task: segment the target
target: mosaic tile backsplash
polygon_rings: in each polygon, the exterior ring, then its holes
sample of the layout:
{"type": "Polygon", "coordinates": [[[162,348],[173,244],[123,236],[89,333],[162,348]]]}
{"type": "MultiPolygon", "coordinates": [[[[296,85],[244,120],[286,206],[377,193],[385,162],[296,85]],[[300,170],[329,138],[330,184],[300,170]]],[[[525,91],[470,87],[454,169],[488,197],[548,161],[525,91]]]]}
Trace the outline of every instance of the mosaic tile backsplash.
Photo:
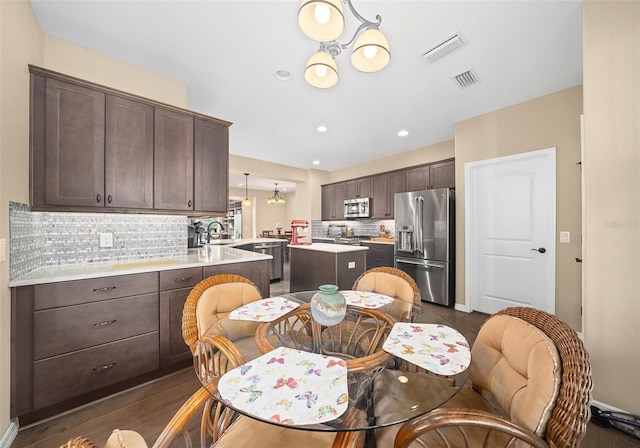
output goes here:
{"type": "Polygon", "coordinates": [[[12,280],[43,266],[54,265],[167,257],[187,254],[187,216],[99,213],[32,212],[28,205],[10,202],[10,279],[12,280]],[[113,233],[113,246],[108,248],[100,248],[100,233],[113,233]]]}
{"type": "Polygon", "coordinates": [[[345,229],[352,228],[354,236],[378,237],[380,232],[380,226],[384,225],[385,230],[389,233],[389,236],[393,237],[395,233],[395,224],[394,220],[384,220],[362,219],[357,220],[337,221],[328,221],[314,220],[311,222],[312,232],[312,237],[328,237],[329,225],[345,225],[345,229]]]}

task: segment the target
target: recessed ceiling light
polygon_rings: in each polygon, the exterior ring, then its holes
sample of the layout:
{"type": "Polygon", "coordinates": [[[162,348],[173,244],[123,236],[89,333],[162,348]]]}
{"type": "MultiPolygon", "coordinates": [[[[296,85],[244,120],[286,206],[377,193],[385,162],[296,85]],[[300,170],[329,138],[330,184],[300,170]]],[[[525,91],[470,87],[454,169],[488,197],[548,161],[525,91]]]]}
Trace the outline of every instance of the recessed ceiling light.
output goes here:
{"type": "Polygon", "coordinates": [[[316,160],[315,159],[312,163],[314,164],[312,165],[319,165],[320,163],[320,161],[316,160]]]}
{"type": "Polygon", "coordinates": [[[276,71],[276,78],[282,81],[288,81],[292,79],[292,75],[289,71],[282,69],[276,71]]]}
{"type": "Polygon", "coordinates": [[[398,131],[397,135],[400,137],[405,137],[409,135],[409,132],[407,130],[403,129],[399,131],[398,131]]]}
{"type": "Polygon", "coordinates": [[[317,127],[317,131],[320,132],[325,132],[329,129],[326,126],[322,125],[321,125],[317,127]]]}

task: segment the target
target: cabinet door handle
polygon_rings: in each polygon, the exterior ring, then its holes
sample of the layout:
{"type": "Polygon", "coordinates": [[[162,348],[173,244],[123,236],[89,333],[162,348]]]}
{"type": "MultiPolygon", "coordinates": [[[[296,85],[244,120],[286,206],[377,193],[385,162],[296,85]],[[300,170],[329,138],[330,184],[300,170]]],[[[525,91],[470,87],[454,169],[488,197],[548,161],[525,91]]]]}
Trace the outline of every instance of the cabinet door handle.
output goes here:
{"type": "Polygon", "coordinates": [[[99,194],[97,194],[96,199],[97,203],[100,203],[102,199],[101,195],[99,194]]]}
{"type": "Polygon", "coordinates": [[[116,286],[109,286],[111,287],[95,288],[94,287],[93,292],[105,292],[110,291],[116,289],[116,286]]]}
{"type": "Polygon", "coordinates": [[[192,202],[190,199],[188,202],[188,207],[191,207],[192,206],[192,202]]]}
{"type": "Polygon", "coordinates": [[[112,202],[112,195],[108,195],[107,200],[107,201],[110,205],[112,202]]]}
{"type": "Polygon", "coordinates": [[[113,320],[100,322],[99,323],[95,323],[91,326],[96,327],[103,327],[114,323],[118,320],[114,319],[113,320]]]}
{"type": "Polygon", "coordinates": [[[174,281],[177,282],[184,282],[189,280],[193,277],[191,276],[187,276],[185,277],[175,278],[174,281]]]}
{"type": "Polygon", "coordinates": [[[94,373],[98,373],[106,371],[110,369],[116,365],[116,362],[112,362],[112,363],[101,366],[93,367],[93,369],[92,369],[94,373]]]}

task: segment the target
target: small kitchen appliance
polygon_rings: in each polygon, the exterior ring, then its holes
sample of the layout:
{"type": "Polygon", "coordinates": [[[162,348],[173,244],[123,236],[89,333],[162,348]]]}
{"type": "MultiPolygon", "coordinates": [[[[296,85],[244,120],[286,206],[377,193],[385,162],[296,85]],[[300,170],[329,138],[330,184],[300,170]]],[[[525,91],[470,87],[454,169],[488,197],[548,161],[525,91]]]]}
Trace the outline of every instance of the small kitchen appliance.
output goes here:
{"type": "Polygon", "coordinates": [[[291,225],[292,230],[292,234],[291,245],[309,245],[313,243],[306,241],[300,241],[300,239],[306,237],[306,230],[310,223],[306,220],[292,220],[291,225]]]}
{"type": "Polygon", "coordinates": [[[344,200],[344,218],[366,218],[370,217],[370,198],[367,197],[363,198],[348,199],[344,200]]]}
{"type": "Polygon", "coordinates": [[[196,248],[202,246],[202,236],[205,232],[201,222],[195,222],[188,225],[188,248],[196,248]]]}

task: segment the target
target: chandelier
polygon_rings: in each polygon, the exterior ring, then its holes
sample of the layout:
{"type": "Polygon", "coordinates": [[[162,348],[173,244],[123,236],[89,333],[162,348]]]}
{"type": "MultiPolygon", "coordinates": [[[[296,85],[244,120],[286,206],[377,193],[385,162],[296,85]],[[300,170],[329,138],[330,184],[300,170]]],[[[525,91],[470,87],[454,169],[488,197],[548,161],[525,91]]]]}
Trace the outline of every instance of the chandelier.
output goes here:
{"type": "Polygon", "coordinates": [[[355,42],[351,58],[352,65],[357,69],[363,72],[376,72],[387,66],[390,60],[389,46],[386,37],[378,30],[382,19],[380,15],[376,15],[376,22],[369,21],[362,17],[354,8],[350,0],[303,0],[298,13],[298,23],[303,32],[309,37],[320,42],[319,50],[309,59],[304,74],[305,81],[316,88],[330,88],[338,82],[338,71],[335,59],[341,52],[355,42]],[[342,8],[341,1],[346,4],[351,12],[361,23],[350,40],[343,44],[336,41],[344,29],[345,21],[342,8]]]}
{"type": "Polygon", "coordinates": [[[242,205],[245,206],[250,206],[252,205],[251,201],[248,197],[248,177],[249,173],[244,173],[245,177],[245,198],[242,202],[242,205]]]}
{"type": "Polygon", "coordinates": [[[270,197],[267,201],[268,204],[285,204],[286,200],[281,197],[277,188],[278,183],[275,183],[275,188],[274,195],[270,197]]]}

